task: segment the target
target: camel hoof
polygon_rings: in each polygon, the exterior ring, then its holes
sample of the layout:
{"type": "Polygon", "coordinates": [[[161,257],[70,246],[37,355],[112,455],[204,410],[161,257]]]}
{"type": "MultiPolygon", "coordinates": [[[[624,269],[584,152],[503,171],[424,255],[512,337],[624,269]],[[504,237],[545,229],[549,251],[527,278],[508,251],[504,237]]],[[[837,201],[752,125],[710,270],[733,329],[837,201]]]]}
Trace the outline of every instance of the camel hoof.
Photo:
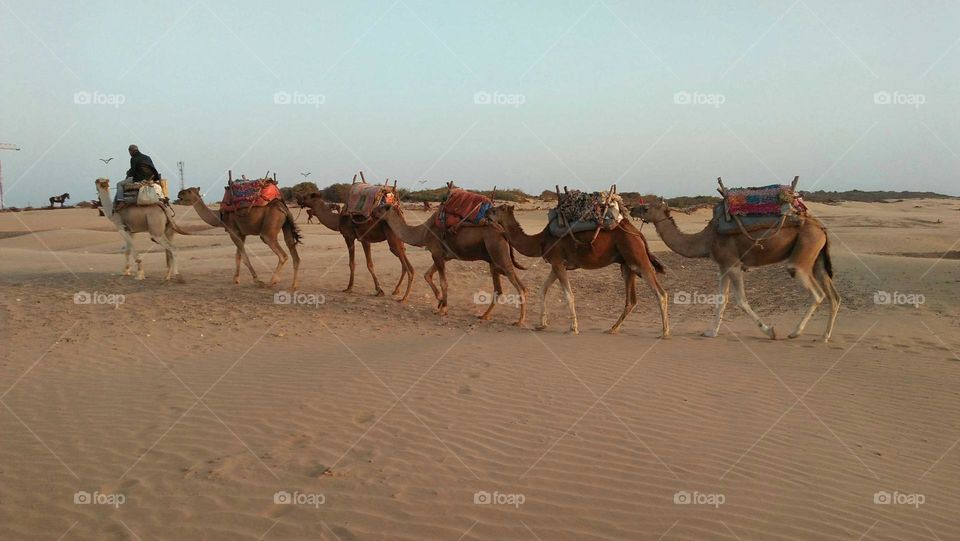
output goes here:
{"type": "Polygon", "coordinates": [[[579,334],[579,330],[576,328],[570,328],[567,332],[567,334],[577,335],[579,334]]]}
{"type": "Polygon", "coordinates": [[[347,288],[343,290],[342,291],[342,292],[347,293],[351,293],[352,291],[352,286],[347,288]]]}
{"type": "Polygon", "coordinates": [[[604,332],[605,334],[614,335],[618,334],[619,333],[619,329],[617,328],[612,328],[605,331],[604,332]]]}
{"type": "Polygon", "coordinates": [[[520,328],[524,328],[524,322],[521,320],[513,323],[512,326],[520,328]]]}
{"type": "Polygon", "coordinates": [[[178,274],[173,277],[173,282],[181,284],[186,283],[185,279],[179,274],[178,274]]]}
{"type": "Polygon", "coordinates": [[[235,285],[240,285],[240,279],[238,278],[234,278],[233,283],[235,285]]]}
{"type": "Polygon", "coordinates": [[[534,330],[538,331],[542,331],[547,329],[548,326],[545,324],[539,324],[534,327],[534,330]]]}
{"type": "Polygon", "coordinates": [[[491,315],[487,314],[477,315],[477,319],[485,321],[487,321],[491,320],[491,315]]]}
{"type": "Polygon", "coordinates": [[[706,337],[711,338],[718,336],[718,332],[714,330],[710,329],[711,330],[707,330],[702,333],[701,334],[702,337],[706,337]]]}
{"type": "Polygon", "coordinates": [[[766,329],[763,329],[764,333],[771,339],[776,341],[777,335],[776,337],[776,332],[774,327],[770,327],[766,329]]]}
{"type": "Polygon", "coordinates": [[[145,275],[141,273],[136,276],[135,279],[139,281],[145,280],[145,275]]]}
{"type": "Polygon", "coordinates": [[[671,335],[668,331],[667,333],[664,333],[659,336],[660,339],[666,340],[671,338],[671,335]]]}
{"type": "Polygon", "coordinates": [[[374,295],[376,297],[381,297],[385,296],[385,294],[382,290],[378,290],[374,295]]]}
{"type": "Polygon", "coordinates": [[[790,334],[789,333],[788,338],[793,339],[798,337],[802,334],[798,332],[794,332],[790,334]]]}

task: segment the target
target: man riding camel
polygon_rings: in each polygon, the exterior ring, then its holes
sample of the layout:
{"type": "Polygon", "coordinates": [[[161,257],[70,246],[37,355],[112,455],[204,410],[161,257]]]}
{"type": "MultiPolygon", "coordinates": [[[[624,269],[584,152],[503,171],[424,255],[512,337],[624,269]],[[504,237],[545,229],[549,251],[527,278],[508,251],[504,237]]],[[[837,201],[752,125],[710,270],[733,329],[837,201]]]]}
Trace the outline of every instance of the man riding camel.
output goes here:
{"type": "Polygon", "coordinates": [[[122,202],[124,198],[124,191],[134,183],[150,180],[159,181],[161,176],[148,155],[141,153],[136,144],[132,144],[127,148],[130,155],[130,168],[126,173],[126,178],[118,183],[115,196],[115,202],[122,202]]]}

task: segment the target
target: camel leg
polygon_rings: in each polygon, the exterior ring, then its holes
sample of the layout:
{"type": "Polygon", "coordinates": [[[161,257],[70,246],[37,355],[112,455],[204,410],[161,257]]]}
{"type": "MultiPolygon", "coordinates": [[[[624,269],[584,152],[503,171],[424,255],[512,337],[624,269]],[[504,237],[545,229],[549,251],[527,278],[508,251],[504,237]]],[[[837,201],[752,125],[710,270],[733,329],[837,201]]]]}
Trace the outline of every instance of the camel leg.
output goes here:
{"type": "Polygon", "coordinates": [[[660,310],[662,326],[662,331],[661,338],[666,339],[670,337],[670,332],[668,310],[669,305],[667,293],[658,282],[655,269],[651,265],[643,266],[641,275],[647,282],[651,290],[657,298],[660,310]]]}
{"type": "Polygon", "coordinates": [[[831,307],[831,312],[825,332],[822,338],[824,342],[828,342],[832,334],[837,315],[840,309],[841,299],[839,293],[836,288],[831,277],[827,275],[825,270],[818,264],[815,270],[815,276],[820,282],[822,287],[830,301],[831,307]]]}
{"type": "Polygon", "coordinates": [[[433,276],[437,271],[437,267],[435,262],[425,273],[424,276],[425,281],[427,282],[434,294],[437,301],[439,302],[441,299],[441,293],[435,284],[433,280],[433,276]]]}
{"type": "Polygon", "coordinates": [[[715,317],[711,327],[701,334],[705,337],[716,337],[719,333],[723,315],[729,298],[730,286],[732,281],[729,277],[727,271],[721,271],[719,279],[719,297],[715,312],[715,317]]]}
{"type": "Polygon", "coordinates": [[[794,277],[798,279],[801,283],[811,294],[813,298],[810,306],[798,324],[794,331],[790,333],[789,338],[795,338],[801,335],[810,319],[826,297],[825,293],[817,282],[813,280],[810,272],[794,268],[793,271],[794,277]]]}
{"type": "Polygon", "coordinates": [[[239,262],[242,261],[249,271],[255,284],[262,286],[265,285],[259,278],[245,250],[245,235],[231,234],[229,235],[235,244],[237,252],[237,267],[234,279],[234,284],[239,284],[239,262]]]}
{"type": "Polygon", "coordinates": [[[300,263],[300,257],[297,248],[297,243],[293,236],[293,231],[285,227],[283,231],[285,242],[291,255],[293,264],[293,281],[291,287],[291,291],[296,291],[298,287],[298,275],[300,263]]]}
{"type": "Polygon", "coordinates": [[[441,295],[438,305],[437,313],[441,316],[446,316],[448,313],[448,285],[445,270],[445,262],[442,258],[434,258],[434,266],[439,274],[440,281],[441,295]]]}
{"type": "Polygon", "coordinates": [[[517,291],[520,298],[519,315],[518,319],[514,324],[514,326],[523,327],[524,325],[526,313],[526,289],[515,272],[512,267],[506,275],[508,279],[517,291]]]}
{"type": "Polygon", "coordinates": [[[552,285],[558,279],[552,268],[551,269],[540,289],[539,295],[541,307],[541,315],[539,324],[535,328],[535,330],[542,330],[546,329],[548,325],[547,321],[548,313],[546,298],[547,292],[552,285]]]}
{"type": "Polygon", "coordinates": [[[273,286],[279,283],[279,275],[288,258],[287,254],[283,250],[279,244],[276,237],[276,232],[272,234],[265,232],[260,234],[261,240],[270,247],[272,251],[278,256],[278,262],[272,275],[270,285],[273,286]]]}
{"type": "Polygon", "coordinates": [[[405,304],[411,290],[414,277],[414,270],[412,264],[406,256],[405,249],[401,240],[388,234],[387,242],[391,252],[397,256],[401,263],[401,276],[392,295],[396,296],[399,293],[404,277],[407,277],[407,287],[402,297],[397,301],[405,304]]]}
{"type": "Polygon", "coordinates": [[[349,259],[349,264],[350,274],[348,286],[342,291],[347,292],[351,292],[354,284],[355,270],[355,250],[354,239],[343,236],[344,240],[347,246],[349,259]]]}
{"type": "Polygon", "coordinates": [[[137,264],[137,275],[136,279],[140,280],[144,279],[143,274],[140,254],[136,251],[133,238],[131,234],[122,228],[119,231],[124,242],[124,246],[122,250],[124,252],[126,260],[123,276],[132,276],[131,259],[133,259],[137,264]]]}
{"type": "Polygon", "coordinates": [[[367,267],[373,279],[376,291],[375,296],[384,296],[384,292],[381,287],[378,279],[375,273],[371,252],[371,244],[367,241],[361,240],[361,245],[363,249],[367,267]]]}
{"type": "Polygon", "coordinates": [[[497,268],[492,262],[489,266],[494,290],[488,307],[482,315],[476,316],[480,319],[486,321],[491,319],[493,310],[497,305],[503,293],[502,291],[501,274],[497,268]]]}
{"type": "Polygon", "coordinates": [[[569,332],[573,334],[579,334],[578,322],[576,312],[574,294],[570,285],[567,272],[565,266],[554,267],[554,272],[559,280],[570,311],[571,324],[569,332]]]}
{"type": "Polygon", "coordinates": [[[747,313],[767,336],[772,339],[776,338],[775,329],[771,326],[764,324],[760,318],[749,305],[746,298],[745,288],[743,276],[743,272],[738,267],[731,267],[728,271],[729,278],[736,297],[736,303],[743,311],[747,313]]]}
{"type": "Polygon", "coordinates": [[[176,256],[176,249],[170,240],[164,235],[160,235],[152,239],[164,249],[167,257],[168,267],[164,280],[169,280],[172,278],[182,281],[179,275],[176,256]]]}
{"type": "Polygon", "coordinates": [[[617,334],[624,320],[634,309],[637,303],[636,296],[636,276],[634,272],[625,265],[621,265],[620,269],[624,281],[625,295],[625,305],[622,313],[619,318],[611,328],[606,332],[609,334],[617,334]]]}

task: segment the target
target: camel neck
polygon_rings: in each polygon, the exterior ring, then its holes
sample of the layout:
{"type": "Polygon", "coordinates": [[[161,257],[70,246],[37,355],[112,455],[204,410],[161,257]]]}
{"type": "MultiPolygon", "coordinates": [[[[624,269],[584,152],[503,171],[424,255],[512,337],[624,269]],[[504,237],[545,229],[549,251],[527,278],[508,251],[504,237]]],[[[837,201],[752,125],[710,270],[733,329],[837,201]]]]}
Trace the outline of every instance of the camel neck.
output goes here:
{"type": "Polygon", "coordinates": [[[654,223],[656,231],[667,246],[673,251],[686,257],[694,258],[709,257],[715,234],[714,224],[713,220],[700,232],[690,234],[682,232],[672,217],[654,223]]]}
{"type": "Polygon", "coordinates": [[[200,198],[193,202],[193,206],[199,217],[207,224],[214,227],[224,227],[224,225],[217,214],[214,213],[200,198]]]}
{"type": "Polygon", "coordinates": [[[544,232],[533,235],[526,234],[518,222],[512,221],[505,228],[511,244],[523,255],[527,257],[541,257],[543,254],[543,248],[542,243],[544,232]]]}
{"type": "Polygon", "coordinates": [[[322,224],[329,229],[335,231],[339,231],[341,215],[332,211],[324,200],[315,201],[315,200],[307,204],[309,206],[322,224]]]}
{"type": "Polygon", "coordinates": [[[385,214],[385,219],[390,227],[404,243],[415,246],[422,247],[426,245],[426,238],[429,233],[427,224],[422,224],[415,226],[411,226],[407,224],[402,216],[392,209],[385,214]]]}

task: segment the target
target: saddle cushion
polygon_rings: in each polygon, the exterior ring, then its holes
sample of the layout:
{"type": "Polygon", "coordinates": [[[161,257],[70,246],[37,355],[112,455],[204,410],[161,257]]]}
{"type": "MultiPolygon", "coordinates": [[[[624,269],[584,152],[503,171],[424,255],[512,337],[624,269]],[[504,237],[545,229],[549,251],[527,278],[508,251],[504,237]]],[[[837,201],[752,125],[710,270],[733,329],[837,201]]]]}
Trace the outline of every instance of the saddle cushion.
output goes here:
{"type": "Polygon", "coordinates": [[[607,205],[608,197],[608,192],[599,192],[585,193],[578,190],[574,190],[560,195],[557,207],[548,213],[550,233],[555,236],[561,236],[571,232],[575,233],[590,230],[596,230],[598,223],[602,229],[609,230],[615,228],[623,218],[623,202],[619,195],[609,196],[609,205],[607,205]]]}
{"type": "MultiPolygon", "coordinates": [[[[769,215],[755,216],[748,215],[742,216],[738,216],[744,228],[747,232],[751,232],[778,227],[783,215],[779,215],[767,214],[769,215]]],[[[716,221],[717,230],[720,234],[729,235],[742,233],[740,227],[731,216],[728,220],[728,215],[725,211],[723,201],[714,206],[714,217],[716,221]]],[[[805,212],[788,212],[783,227],[798,227],[804,223],[805,216],[805,212]]]]}
{"type": "Polygon", "coordinates": [[[378,206],[386,204],[387,206],[396,202],[396,196],[392,187],[381,185],[358,183],[350,185],[347,201],[344,212],[351,215],[369,218],[373,209],[378,206]]]}
{"type": "Polygon", "coordinates": [[[230,212],[244,208],[265,206],[271,202],[282,197],[280,190],[271,179],[257,179],[244,181],[234,181],[227,186],[220,207],[220,212],[230,212]]]}
{"type": "Polygon", "coordinates": [[[732,215],[745,216],[763,216],[768,215],[779,216],[789,213],[791,205],[794,199],[794,194],[789,186],[775,184],[761,187],[737,188],[728,189],[726,199],[728,213],[732,215]]]}
{"type": "Polygon", "coordinates": [[[449,194],[447,198],[441,205],[436,220],[437,225],[444,228],[448,228],[466,224],[478,224],[485,218],[487,213],[492,206],[492,201],[488,197],[455,187],[449,194]]]}

